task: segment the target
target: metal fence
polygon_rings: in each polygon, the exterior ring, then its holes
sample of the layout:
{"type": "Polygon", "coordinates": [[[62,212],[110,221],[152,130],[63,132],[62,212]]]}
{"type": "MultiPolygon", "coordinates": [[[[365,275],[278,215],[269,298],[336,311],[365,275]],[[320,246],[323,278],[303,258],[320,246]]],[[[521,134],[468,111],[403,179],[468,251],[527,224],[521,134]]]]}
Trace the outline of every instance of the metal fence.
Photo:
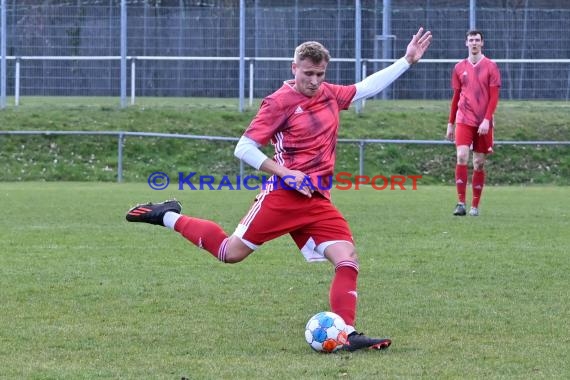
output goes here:
{"type": "MultiPolygon", "coordinates": [[[[15,136],[19,135],[30,136],[38,135],[41,136],[64,135],[79,136],[113,136],[117,138],[117,182],[122,182],[123,178],[123,164],[125,160],[129,161],[129,157],[125,157],[124,152],[125,139],[128,137],[148,137],[198,140],[206,142],[221,141],[236,143],[239,139],[238,138],[218,136],[207,136],[184,134],[156,133],[148,132],[108,131],[59,131],[55,130],[47,131],[4,131],[0,130],[0,135],[15,136]]],[[[400,144],[423,145],[448,145],[453,143],[443,140],[420,140],[380,139],[341,139],[337,139],[340,144],[349,144],[358,146],[358,175],[364,175],[365,171],[364,165],[366,152],[365,151],[366,146],[377,144],[400,144]]],[[[570,141],[495,141],[495,145],[516,145],[539,146],[570,146],[570,141]]],[[[236,166],[239,165],[239,174],[242,179],[246,176],[244,162],[236,159],[236,166]]]]}
{"type": "Polygon", "coordinates": [[[390,87],[382,96],[392,99],[443,99],[450,96],[450,75],[453,63],[467,55],[464,39],[465,31],[473,25],[485,32],[485,54],[498,61],[503,77],[502,99],[570,99],[570,1],[497,1],[453,0],[444,1],[378,0],[233,0],[199,1],[177,0],[78,0],[50,1],[2,0],[2,80],[5,94],[24,96],[126,96],[127,87],[133,100],[135,96],[243,97],[246,90],[251,97],[263,97],[274,90],[290,77],[290,58],[295,47],[304,40],[315,39],[325,43],[334,57],[327,73],[328,80],[337,83],[352,83],[403,55],[407,42],[420,24],[431,30],[435,37],[426,58],[390,87]]]}

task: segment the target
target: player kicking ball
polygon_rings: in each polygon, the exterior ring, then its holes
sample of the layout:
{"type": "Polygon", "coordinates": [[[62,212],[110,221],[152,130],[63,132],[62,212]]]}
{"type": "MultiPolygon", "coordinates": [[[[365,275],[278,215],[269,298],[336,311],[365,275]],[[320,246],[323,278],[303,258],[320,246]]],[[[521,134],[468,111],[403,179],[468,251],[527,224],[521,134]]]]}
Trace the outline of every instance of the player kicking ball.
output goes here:
{"type": "Polygon", "coordinates": [[[409,43],[404,56],[390,66],[369,76],[362,81],[351,85],[335,85],[325,81],[326,70],[331,57],[328,50],[320,43],[313,41],[304,42],[296,48],[291,66],[293,79],[285,81],[278,90],[264,98],[256,115],[235,147],[235,156],[255,168],[271,175],[268,186],[261,190],[252,206],[238,224],[233,234],[229,235],[217,224],[211,221],[181,214],[181,204],[176,200],[138,205],[127,212],[126,219],[130,222],[140,222],[164,226],[177,232],[198,247],[205,250],[218,260],[225,263],[236,263],[243,260],[265,243],[288,233],[307,261],[329,261],[334,269],[329,295],[330,310],[342,317],[347,326],[348,337],[344,349],[350,351],[365,349],[381,350],[389,347],[392,341],[387,338],[372,338],[356,331],[357,287],[359,264],[352,233],[346,220],[330,199],[330,186],[322,181],[333,177],[340,111],[348,109],[352,102],[373,96],[391,84],[421,58],[429,46],[432,38],[431,33],[420,27],[409,43]],[[267,157],[259,148],[271,142],[276,149],[273,158],[267,157]],[[281,186],[281,179],[286,179],[286,186],[281,186]],[[308,179],[313,186],[306,186],[308,179]]]}

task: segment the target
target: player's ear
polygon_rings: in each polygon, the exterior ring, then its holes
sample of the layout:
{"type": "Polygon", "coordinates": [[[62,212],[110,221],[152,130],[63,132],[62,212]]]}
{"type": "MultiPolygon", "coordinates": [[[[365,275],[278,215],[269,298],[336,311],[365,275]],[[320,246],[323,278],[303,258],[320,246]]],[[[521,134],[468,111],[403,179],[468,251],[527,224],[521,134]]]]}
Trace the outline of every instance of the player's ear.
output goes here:
{"type": "Polygon", "coordinates": [[[297,69],[297,66],[295,62],[293,61],[291,65],[291,70],[294,77],[297,69]]]}

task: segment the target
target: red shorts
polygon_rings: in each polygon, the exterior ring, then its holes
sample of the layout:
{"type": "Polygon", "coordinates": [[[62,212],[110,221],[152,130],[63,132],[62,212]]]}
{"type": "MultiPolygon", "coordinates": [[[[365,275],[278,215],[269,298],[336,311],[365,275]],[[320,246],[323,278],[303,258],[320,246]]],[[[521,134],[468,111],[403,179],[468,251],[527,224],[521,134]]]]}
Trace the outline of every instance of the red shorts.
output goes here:
{"type": "Polygon", "coordinates": [[[346,241],[354,244],[351,231],[346,220],[330,200],[315,192],[311,199],[294,190],[280,188],[269,192],[263,192],[258,195],[249,211],[239,224],[234,234],[253,250],[261,245],[282,235],[289,233],[305,257],[309,261],[316,261],[325,260],[324,249],[333,242],[346,241]]]}
{"type": "Polygon", "coordinates": [[[455,145],[458,146],[462,145],[471,146],[474,152],[486,154],[493,153],[493,147],[494,143],[493,136],[493,127],[491,124],[487,135],[480,135],[477,133],[478,127],[466,125],[467,124],[457,123],[455,134],[455,145]]]}

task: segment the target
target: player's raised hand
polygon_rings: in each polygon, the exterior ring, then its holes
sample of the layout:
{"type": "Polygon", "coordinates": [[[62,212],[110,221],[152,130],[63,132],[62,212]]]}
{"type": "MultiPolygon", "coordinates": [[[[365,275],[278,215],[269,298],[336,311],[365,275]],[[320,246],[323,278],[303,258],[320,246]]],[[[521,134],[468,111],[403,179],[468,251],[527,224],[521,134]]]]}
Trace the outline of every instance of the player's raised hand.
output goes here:
{"type": "Polygon", "coordinates": [[[432,39],[432,35],[430,31],[426,31],[425,34],[423,27],[420,27],[418,31],[412,38],[406,49],[405,59],[411,64],[418,62],[428,48],[430,44],[432,39]]]}

